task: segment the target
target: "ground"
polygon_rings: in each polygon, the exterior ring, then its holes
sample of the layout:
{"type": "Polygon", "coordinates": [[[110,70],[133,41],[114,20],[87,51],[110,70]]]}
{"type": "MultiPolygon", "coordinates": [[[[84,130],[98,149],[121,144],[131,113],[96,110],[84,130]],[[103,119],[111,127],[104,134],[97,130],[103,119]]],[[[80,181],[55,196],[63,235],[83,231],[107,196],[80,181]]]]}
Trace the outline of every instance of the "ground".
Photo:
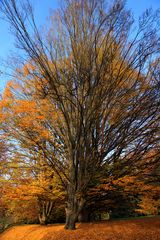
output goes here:
{"type": "Polygon", "coordinates": [[[77,224],[77,229],[73,231],[69,230],[64,230],[64,225],[60,224],[48,225],[49,226],[31,225],[15,226],[10,228],[0,235],[0,240],[160,240],[160,218],[159,217],[155,218],[148,218],[143,219],[107,221],[105,222],[97,223],[77,224]]]}

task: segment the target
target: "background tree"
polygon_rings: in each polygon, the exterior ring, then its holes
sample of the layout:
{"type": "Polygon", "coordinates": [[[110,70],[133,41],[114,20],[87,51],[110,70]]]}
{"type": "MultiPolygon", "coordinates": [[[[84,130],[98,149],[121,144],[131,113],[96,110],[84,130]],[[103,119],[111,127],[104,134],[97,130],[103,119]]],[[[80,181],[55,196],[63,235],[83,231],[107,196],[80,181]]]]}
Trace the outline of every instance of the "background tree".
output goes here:
{"type": "MultiPolygon", "coordinates": [[[[60,206],[62,209],[64,198],[64,192],[51,165],[50,158],[54,158],[54,153],[50,149],[49,141],[52,142],[53,138],[49,138],[50,134],[46,129],[44,125],[44,120],[47,121],[48,111],[47,116],[44,114],[46,111],[45,104],[40,105],[43,109],[43,115],[40,108],[38,108],[33,98],[31,102],[31,97],[27,99],[29,92],[29,86],[25,95],[25,99],[24,99],[23,87],[13,82],[9,82],[4,92],[1,102],[1,114],[3,121],[1,122],[3,129],[3,136],[8,145],[10,146],[8,150],[8,156],[4,164],[1,161],[1,167],[2,173],[6,180],[3,182],[5,191],[5,198],[9,208],[15,218],[15,221],[20,221],[23,216],[24,219],[25,212],[24,210],[22,215],[18,209],[20,205],[27,205],[35,206],[36,211],[34,215],[35,217],[39,208],[39,220],[41,224],[47,223],[54,208],[60,206]],[[44,150],[44,143],[49,145],[44,150]],[[18,96],[14,91],[18,88],[18,96]],[[33,106],[31,113],[29,105],[33,106]],[[48,157],[48,150],[52,156],[48,157]],[[30,130],[34,125],[34,130],[30,130]]],[[[35,211],[31,211],[28,207],[28,210],[31,214],[25,219],[36,219],[32,214],[35,211]]]]}

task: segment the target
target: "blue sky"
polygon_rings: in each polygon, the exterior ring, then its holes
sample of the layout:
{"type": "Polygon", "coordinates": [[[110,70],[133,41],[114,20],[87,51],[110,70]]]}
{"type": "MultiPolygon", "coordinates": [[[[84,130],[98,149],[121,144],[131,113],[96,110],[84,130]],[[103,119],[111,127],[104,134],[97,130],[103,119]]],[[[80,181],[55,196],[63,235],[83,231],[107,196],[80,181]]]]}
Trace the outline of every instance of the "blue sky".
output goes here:
{"type": "MultiPolygon", "coordinates": [[[[58,7],[59,0],[30,0],[33,4],[35,11],[36,19],[39,25],[44,25],[48,15],[49,15],[49,9],[53,9],[58,7]]],[[[6,59],[10,54],[10,53],[14,48],[14,40],[12,36],[9,32],[9,27],[7,24],[0,20],[0,59],[6,59]]],[[[142,14],[143,11],[147,8],[151,7],[154,9],[160,8],[160,0],[128,0],[127,3],[127,8],[131,9],[132,10],[134,14],[136,19],[138,19],[138,16],[142,14]]],[[[1,74],[0,79],[0,92],[3,90],[5,83],[7,79],[3,76],[1,74]]],[[[0,64],[0,70],[3,70],[1,66],[0,64]]]]}

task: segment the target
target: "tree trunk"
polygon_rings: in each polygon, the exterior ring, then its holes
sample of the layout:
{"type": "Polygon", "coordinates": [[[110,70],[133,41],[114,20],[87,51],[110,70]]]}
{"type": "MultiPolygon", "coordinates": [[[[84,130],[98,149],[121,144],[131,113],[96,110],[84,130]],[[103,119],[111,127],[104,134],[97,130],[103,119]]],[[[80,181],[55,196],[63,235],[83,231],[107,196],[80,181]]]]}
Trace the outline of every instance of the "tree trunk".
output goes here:
{"type": "Polygon", "coordinates": [[[85,222],[89,222],[90,220],[90,213],[88,208],[83,208],[78,217],[78,221],[82,223],[85,222]]]}
{"type": "Polygon", "coordinates": [[[44,207],[39,215],[39,221],[41,225],[46,225],[47,223],[47,218],[44,207]]]}
{"type": "Polygon", "coordinates": [[[40,225],[46,225],[47,223],[47,217],[43,214],[39,214],[39,219],[40,225]]]}
{"type": "Polygon", "coordinates": [[[75,228],[75,226],[77,218],[77,214],[76,213],[71,211],[72,210],[68,210],[66,207],[66,218],[65,229],[74,230],[75,228]]]}
{"type": "Polygon", "coordinates": [[[75,225],[79,215],[82,210],[84,206],[85,200],[83,198],[77,199],[76,195],[72,196],[69,200],[67,204],[67,206],[65,210],[66,210],[66,218],[65,229],[75,230],[73,229],[75,229],[75,225]]]}
{"type": "Polygon", "coordinates": [[[48,201],[40,200],[39,203],[40,207],[39,220],[40,224],[42,225],[46,225],[48,222],[48,220],[52,211],[53,207],[53,201],[48,201]]]}

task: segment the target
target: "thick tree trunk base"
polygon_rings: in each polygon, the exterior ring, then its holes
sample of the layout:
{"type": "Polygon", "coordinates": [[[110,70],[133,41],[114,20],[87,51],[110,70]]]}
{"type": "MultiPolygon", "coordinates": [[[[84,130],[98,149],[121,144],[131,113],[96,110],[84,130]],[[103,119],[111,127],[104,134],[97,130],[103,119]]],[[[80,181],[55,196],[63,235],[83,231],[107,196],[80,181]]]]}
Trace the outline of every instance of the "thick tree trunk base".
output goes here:
{"type": "Polygon", "coordinates": [[[66,210],[66,218],[65,229],[71,230],[75,230],[76,228],[76,223],[77,217],[76,213],[74,213],[70,211],[67,209],[66,210]]]}
{"type": "Polygon", "coordinates": [[[76,227],[74,223],[73,224],[71,223],[69,224],[65,224],[65,227],[63,227],[67,230],[76,230],[76,227]]]}

